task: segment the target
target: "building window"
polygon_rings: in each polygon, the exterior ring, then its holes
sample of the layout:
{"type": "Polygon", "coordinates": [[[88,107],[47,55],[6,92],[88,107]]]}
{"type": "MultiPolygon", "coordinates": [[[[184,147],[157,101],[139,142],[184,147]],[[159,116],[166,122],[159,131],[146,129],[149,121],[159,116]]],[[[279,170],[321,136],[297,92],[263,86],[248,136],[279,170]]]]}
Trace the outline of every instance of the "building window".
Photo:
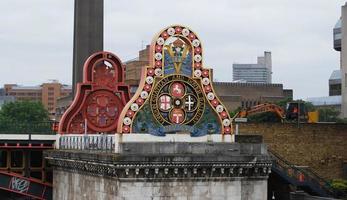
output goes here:
{"type": "Polygon", "coordinates": [[[42,172],[40,171],[31,171],[30,173],[30,177],[38,179],[40,179],[41,181],[42,177],[42,172]]]}
{"type": "Polygon", "coordinates": [[[0,150],[0,168],[6,168],[7,166],[7,151],[3,150],[0,150]]]}
{"type": "Polygon", "coordinates": [[[11,151],[11,167],[23,167],[23,151],[11,151]]]}
{"type": "Polygon", "coordinates": [[[31,151],[30,154],[30,167],[42,167],[42,151],[31,151]]]}

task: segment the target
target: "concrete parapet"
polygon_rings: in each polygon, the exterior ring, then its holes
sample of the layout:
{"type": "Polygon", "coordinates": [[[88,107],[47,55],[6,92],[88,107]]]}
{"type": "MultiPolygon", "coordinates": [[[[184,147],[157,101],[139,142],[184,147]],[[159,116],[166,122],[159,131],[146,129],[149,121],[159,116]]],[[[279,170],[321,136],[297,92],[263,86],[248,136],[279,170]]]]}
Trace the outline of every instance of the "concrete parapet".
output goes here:
{"type": "Polygon", "coordinates": [[[267,200],[267,182],[268,176],[271,171],[271,160],[267,153],[265,145],[253,139],[253,143],[245,143],[179,142],[125,142],[119,143],[119,153],[104,153],[97,151],[64,150],[45,151],[45,156],[54,168],[54,199],[238,199],[267,200]]]}

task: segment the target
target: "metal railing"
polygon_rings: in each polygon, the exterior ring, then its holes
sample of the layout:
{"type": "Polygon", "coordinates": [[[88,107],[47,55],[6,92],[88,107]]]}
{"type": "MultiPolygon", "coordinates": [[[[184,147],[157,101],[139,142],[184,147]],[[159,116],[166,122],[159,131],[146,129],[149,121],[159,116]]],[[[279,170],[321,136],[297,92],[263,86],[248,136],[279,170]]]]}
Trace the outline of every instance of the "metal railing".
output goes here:
{"type": "Polygon", "coordinates": [[[274,170],[284,174],[287,177],[288,181],[297,186],[306,186],[310,187],[313,191],[322,196],[334,196],[334,192],[332,188],[330,186],[329,182],[324,179],[318,175],[318,174],[311,170],[307,168],[306,169],[300,168],[292,164],[273,151],[269,149],[268,150],[270,155],[273,159],[273,164],[272,166],[274,170]]]}
{"type": "Polygon", "coordinates": [[[44,122],[0,122],[0,134],[56,134],[55,127],[58,123],[51,121],[46,121],[44,122]]]}
{"type": "Polygon", "coordinates": [[[60,136],[59,141],[59,149],[80,150],[87,150],[108,151],[114,151],[115,147],[115,136],[113,135],[102,134],[98,135],[92,135],[88,134],[90,135],[82,135],[78,136],[74,135],[64,135],[60,136]]]}

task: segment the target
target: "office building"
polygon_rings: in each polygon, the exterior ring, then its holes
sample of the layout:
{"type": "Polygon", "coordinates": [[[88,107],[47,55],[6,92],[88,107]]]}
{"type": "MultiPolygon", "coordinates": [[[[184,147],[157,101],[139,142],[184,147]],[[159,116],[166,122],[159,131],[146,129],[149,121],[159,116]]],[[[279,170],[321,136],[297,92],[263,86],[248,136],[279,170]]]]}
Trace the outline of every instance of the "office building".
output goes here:
{"type": "Polygon", "coordinates": [[[341,96],[341,71],[339,70],[334,70],[331,75],[329,79],[329,96],[341,96]]]}
{"type": "Polygon", "coordinates": [[[5,92],[5,96],[10,96],[14,97],[16,101],[36,101],[41,102],[48,111],[52,116],[55,112],[56,103],[58,98],[63,97],[68,95],[72,92],[72,88],[68,85],[64,85],[56,81],[52,81],[51,83],[44,83],[38,86],[22,86],[15,84],[5,84],[4,87],[5,92]]]}
{"type": "Polygon", "coordinates": [[[341,9],[341,17],[336,24],[333,30],[334,45],[334,49],[340,52],[340,59],[341,81],[341,117],[343,118],[347,118],[347,2],[341,9]]]}
{"type": "Polygon", "coordinates": [[[272,67],[271,52],[264,52],[264,56],[262,57],[258,57],[257,62],[256,64],[233,64],[233,81],[239,82],[256,83],[272,83],[272,67]]]}

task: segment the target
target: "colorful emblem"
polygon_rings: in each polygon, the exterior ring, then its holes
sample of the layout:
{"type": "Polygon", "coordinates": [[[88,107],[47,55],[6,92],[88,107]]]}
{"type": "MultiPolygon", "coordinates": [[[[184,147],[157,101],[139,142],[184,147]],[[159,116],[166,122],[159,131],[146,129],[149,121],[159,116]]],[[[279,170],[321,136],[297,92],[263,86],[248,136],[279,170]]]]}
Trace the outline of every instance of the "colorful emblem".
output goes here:
{"type": "Polygon", "coordinates": [[[171,97],[168,95],[162,95],[160,98],[160,109],[163,111],[167,111],[171,109],[171,97]]]}
{"type": "Polygon", "coordinates": [[[128,117],[129,121],[125,122],[119,119],[118,130],[121,133],[149,133],[155,135],[164,135],[168,133],[183,132],[188,132],[193,136],[199,136],[209,134],[230,134],[232,131],[231,120],[227,110],[218,98],[213,89],[210,70],[203,67],[202,47],[200,40],[195,33],[188,28],[180,25],[175,25],[164,29],[153,41],[151,45],[151,51],[150,66],[144,69],[142,80],[138,90],[122,112],[120,118],[128,117]],[[137,107],[137,110],[132,109],[135,103],[137,107]],[[127,115],[129,111],[133,112],[131,116],[127,115]],[[141,105],[137,102],[141,99],[141,105]]]}
{"type": "Polygon", "coordinates": [[[186,76],[180,75],[170,75],[163,79],[158,82],[158,86],[157,90],[153,91],[151,97],[151,108],[155,118],[159,123],[170,124],[180,124],[193,125],[198,122],[201,117],[205,107],[205,102],[203,93],[200,85],[195,81],[186,76]],[[155,104],[159,101],[159,105],[155,104]]]}
{"type": "Polygon", "coordinates": [[[175,124],[180,124],[184,121],[185,115],[184,111],[181,109],[175,109],[177,108],[173,109],[170,113],[170,121],[175,124]]]}
{"type": "Polygon", "coordinates": [[[104,132],[115,133],[117,128],[118,120],[121,111],[126,103],[130,100],[128,86],[123,82],[124,70],[121,62],[114,54],[107,52],[98,52],[88,58],[84,66],[84,70],[83,83],[78,83],[76,88],[77,90],[74,100],[68,110],[64,114],[59,124],[59,132],[67,134],[72,133],[85,133],[83,132],[91,133],[104,132]],[[88,127],[84,127],[86,123],[88,127]]]}
{"type": "Polygon", "coordinates": [[[171,86],[170,90],[173,97],[178,98],[184,97],[183,96],[185,92],[185,88],[184,85],[178,82],[174,82],[171,86]]]}

